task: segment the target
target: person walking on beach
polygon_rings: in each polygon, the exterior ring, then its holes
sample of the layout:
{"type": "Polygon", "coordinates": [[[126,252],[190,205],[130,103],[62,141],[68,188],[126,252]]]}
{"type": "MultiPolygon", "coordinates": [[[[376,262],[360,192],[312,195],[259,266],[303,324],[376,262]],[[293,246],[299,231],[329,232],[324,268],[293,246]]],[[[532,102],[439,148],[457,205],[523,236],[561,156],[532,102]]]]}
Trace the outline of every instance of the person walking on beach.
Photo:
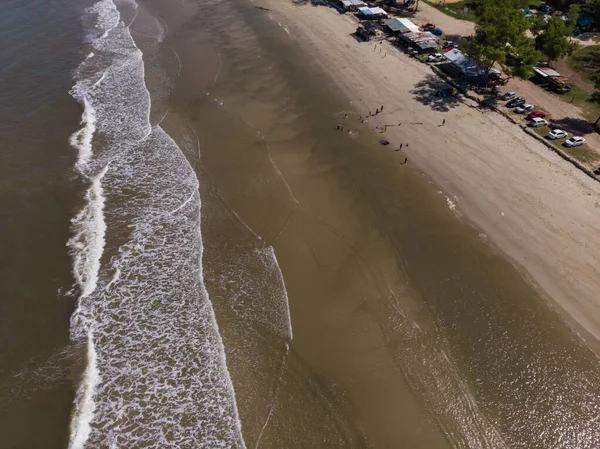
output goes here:
{"type": "Polygon", "coordinates": [[[444,126],[446,122],[445,118],[444,120],[443,118],[442,126],[444,126]]]}
{"type": "Polygon", "coordinates": [[[400,150],[402,150],[403,147],[403,143],[401,143],[399,149],[400,150]]]}
{"type": "Polygon", "coordinates": [[[336,129],[339,130],[340,130],[341,127],[340,124],[337,124],[336,129]]]}
{"type": "Polygon", "coordinates": [[[406,156],[403,164],[404,165],[406,165],[408,160],[408,159],[406,156]]]}
{"type": "Polygon", "coordinates": [[[384,106],[382,105],[380,109],[381,113],[383,110],[384,106]]]}

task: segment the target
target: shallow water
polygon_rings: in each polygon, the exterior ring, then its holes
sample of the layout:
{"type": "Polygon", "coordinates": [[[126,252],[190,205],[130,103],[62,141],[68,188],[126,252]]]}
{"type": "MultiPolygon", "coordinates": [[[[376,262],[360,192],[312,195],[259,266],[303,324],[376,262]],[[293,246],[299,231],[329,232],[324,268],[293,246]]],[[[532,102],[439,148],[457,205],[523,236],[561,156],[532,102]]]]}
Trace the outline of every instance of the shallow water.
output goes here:
{"type": "Polygon", "coordinates": [[[16,44],[3,49],[16,63],[0,73],[15,89],[1,91],[3,155],[8,155],[1,195],[8,205],[2,221],[4,290],[10,299],[2,305],[1,438],[12,447],[130,448],[143,447],[424,447],[528,447],[593,448],[599,446],[600,385],[598,360],[565,325],[521,275],[456,213],[424,174],[400,163],[400,155],[380,145],[342,94],[270,15],[249,2],[151,0],[143,2],[103,0],[80,6],[61,1],[46,9],[38,2],[12,3],[8,32],[13,42],[29,37],[24,24],[39,11],[58,20],[57,29],[47,24],[47,50],[38,54],[16,44]],[[27,70],[47,80],[22,86],[27,70]],[[17,87],[31,93],[25,97],[15,94],[17,87]],[[39,432],[22,431],[33,422],[39,432]],[[351,132],[335,131],[338,122],[351,132]]]}

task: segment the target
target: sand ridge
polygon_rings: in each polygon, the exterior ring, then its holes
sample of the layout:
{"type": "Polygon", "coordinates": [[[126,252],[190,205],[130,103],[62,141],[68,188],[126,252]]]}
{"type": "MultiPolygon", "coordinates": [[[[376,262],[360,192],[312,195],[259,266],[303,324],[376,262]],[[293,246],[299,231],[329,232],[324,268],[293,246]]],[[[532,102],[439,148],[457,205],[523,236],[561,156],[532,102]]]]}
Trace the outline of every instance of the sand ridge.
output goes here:
{"type": "Polygon", "coordinates": [[[345,92],[361,114],[367,114],[384,105],[384,112],[368,119],[374,130],[377,125],[394,124],[382,135],[396,148],[403,142],[404,150],[397,153],[399,166],[407,156],[410,164],[415,164],[432,178],[466,217],[482,230],[489,239],[526,271],[533,281],[596,340],[590,342],[597,348],[600,335],[600,184],[592,180],[501,116],[490,111],[482,112],[472,104],[435,96],[435,92],[446,86],[427,66],[403,54],[386,42],[382,44],[359,42],[351,36],[356,27],[356,20],[331,8],[296,4],[282,0],[263,0],[275,19],[289,30],[290,37],[306,48],[345,92]]]}

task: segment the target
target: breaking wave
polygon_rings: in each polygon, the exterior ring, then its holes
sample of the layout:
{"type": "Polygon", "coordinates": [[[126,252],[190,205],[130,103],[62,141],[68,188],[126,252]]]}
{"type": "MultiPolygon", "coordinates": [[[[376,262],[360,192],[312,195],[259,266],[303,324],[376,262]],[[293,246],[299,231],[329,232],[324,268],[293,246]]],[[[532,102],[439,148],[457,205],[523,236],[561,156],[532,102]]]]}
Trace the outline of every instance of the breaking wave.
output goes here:
{"type": "MultiPolygon", "coordinates": [[[[88,40],[91,50],[76,72],[72,95],[83,106],[81,128],[71,136],[70,143],[78,152],[75,169],[88,184],[82,209],[73,219],[68,247],[72,256],[78,299],[71,320],[71,339],[86,346],[87,365],[78,388],[73,409],[69,448],[74,449],[97,447],[142,447],[151,448],[244,447],[234,394],[216,321],[203,281],[199,184],[194,172],[178,146],[161,128],[150,124],[150,95],[145,85],[142,55],[113,0],[100,0],[85,12],[84,23],[90,24],[88,40]]],[[[157,42],[164,38],[164,32],[156,36],[157,42]]]]}

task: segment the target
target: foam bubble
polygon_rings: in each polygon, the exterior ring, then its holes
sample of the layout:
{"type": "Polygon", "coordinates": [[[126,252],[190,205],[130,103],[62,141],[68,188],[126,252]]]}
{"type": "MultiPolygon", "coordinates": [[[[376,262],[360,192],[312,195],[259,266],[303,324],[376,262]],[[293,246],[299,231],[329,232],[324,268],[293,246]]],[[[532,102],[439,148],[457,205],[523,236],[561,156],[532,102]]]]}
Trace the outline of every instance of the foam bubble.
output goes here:
{"type": "Polygon", "coordinates": [[[84,207],[73,220],[74,235],[69,241],[76,280],[82,291],[71,319],[71,339],[88,342],[88,367],[77,396],[71,430],[71,447],[223,448],[244,447],[234,393],[226,364],[224,350],[212,307],[203,283],[199,185],[193,170],[178,146],[161,128],[150,124],[150,95],[145,85],[143,56],[111,0],[101,0],[86,12],[96,18],[92,43],[94,57],[85,59],[77,71],[73,94],[84,106],[81,129],[72,137],[72,144],[79,149],[80,157],[76,168],[91,180],[84,207]],[[102,263],[103,252],[113,255],[109,261],[102,263]]]}
{"type": "Polygon", "coordinates": [[[95,406],[94,397],[95,387],[100,380],[99,372],[96,365],[96,353],[93,340],[93,334],[90,330],[88,334],[87,357],[87,365],[83,379],[77,391],[71,425],[71,429],[69,445],[69,449],[83,449],[91,431],[90,424],[93,418],[95,406]]]}
{"type": "MultiPolygon", "coordinates": [[[[87,98],[83,97],[79,99],[84,109],[82,116],[81,123],[83,126],[71,136],[70,143],[73,147],[79,150],[77,165],[82,170],[88,163],[92,155],[92,140],[95,129],[95,123],[96,119],[94,110],[87,98]]],[[[77,98],[76,94],[73,95],[77,98]]]]}
{"type": "Polygon", "coordinates": [[[68,241],[67,245],[73,258],[73,273],[77,283],[80,288],[82,297],[88,297],[95,289],[97,284],[101,258],[103,253],[105,241],[106,225],[103,212],[105,200],[101,181],[108,170],[108,163],[92,180],[91,185],[85,195],[86,204],[82,209],[72,220],[73,235],[68,241]]]}

